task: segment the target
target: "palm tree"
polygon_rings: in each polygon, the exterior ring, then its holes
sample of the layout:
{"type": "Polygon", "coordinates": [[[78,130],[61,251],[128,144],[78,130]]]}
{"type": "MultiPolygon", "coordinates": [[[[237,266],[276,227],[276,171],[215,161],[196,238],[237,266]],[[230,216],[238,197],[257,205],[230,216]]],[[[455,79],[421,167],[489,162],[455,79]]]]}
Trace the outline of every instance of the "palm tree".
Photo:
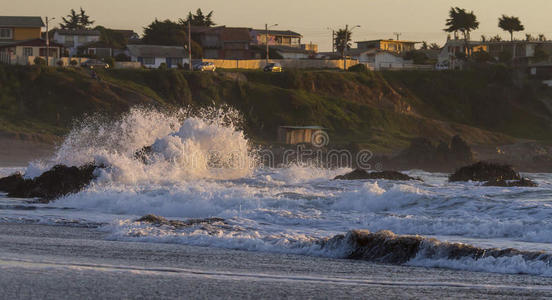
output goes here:
{"type": "Polygon", "coordinates": [[[479,23],[473,11],[468,12],[464,9],[457,7],[451,7],[449,13],[449,17],[446,21],[446,27],[443,31],[450,32],[455,32],[453,33],[461,32],[464,38],[466,46],[465,46],[468,51],[468,55],[470,51],[469,46],[470,35],[471,31],[475,30],[479,27],[479,23]]]}
{"type": "Polygon", "coordinates": [[[522,31],[525,29],[518,17],[502,15],[501,19],[500,17],[498,26],[505,31],[509,32],[511,36],[511,41],[513,41],[513,33],[515,32],[522,31]]]}
{"type": "Polygon", "coordinates": [[[351,45],[351,41],[352,31],[347,28],[343,29],[339,29],[336,33],[335,38],[335,43],[337,51],[343,54],[345,50],[346,50],[350,49],[351,45]]]}

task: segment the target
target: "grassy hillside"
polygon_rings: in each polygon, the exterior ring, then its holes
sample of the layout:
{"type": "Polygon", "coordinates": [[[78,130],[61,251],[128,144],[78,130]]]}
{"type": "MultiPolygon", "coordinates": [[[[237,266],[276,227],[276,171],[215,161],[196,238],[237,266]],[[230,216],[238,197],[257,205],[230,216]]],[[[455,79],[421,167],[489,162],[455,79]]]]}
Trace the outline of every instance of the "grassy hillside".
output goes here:
{"type": "Polygon", "coordinates": [[[73,120],[87,113],[99,111],[115,116],[137,103],[170,109],[189,105],[196,106],[228,104],[240,110],[245,117],[247,134],[259,143],[275,141],[278,125],[321,125],[328,128],[333,143],[357,142],[371,145],[376,151],[391,151],[405,146],[412,137],[423,136],[436,140],[448,140],[450,136],[459,133],[472,143],[502,143],[518,138],[552,141],[552,114],[542,102],[550,98],[551,91],[528,81],[512,82],[510,71],[495,69],[460,72],[367,72],[363,73],[328,71],[294,71],[272,74],[255,71],[227,71],[212,73],[190,72],[179,70],[111,70],[100,73],[102,81],[94,80],[83,70],[30,67],[0,66],[0,131],[5,134],[18,135],[46,140],[54,140],[67,132],[73,120]]]}

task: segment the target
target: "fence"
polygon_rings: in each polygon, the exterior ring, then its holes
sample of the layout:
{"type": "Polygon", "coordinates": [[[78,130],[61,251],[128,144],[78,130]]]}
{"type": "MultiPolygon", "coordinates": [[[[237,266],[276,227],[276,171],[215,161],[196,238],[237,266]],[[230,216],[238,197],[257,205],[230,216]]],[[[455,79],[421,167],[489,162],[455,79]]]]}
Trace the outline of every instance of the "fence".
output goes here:
{"type": "MultiPolygon", "coordinates": [[[[302,69],[344,69],[344,60],[329,60],[307,59],[275,59],[273,60],[269,60],[269,63],[280,63],[283,68],[302,69]]],[[[203,61],[213,63],[217,68],[226,69],[260,69],[266,67],[266,60],[259,59],[253,60],[232,60],[210,59],[203,59],[203,61]]],[[[346,61],[346,67],[348,68],[359,63],[358,60],[352,60],[350,59],[346,61]]]]}

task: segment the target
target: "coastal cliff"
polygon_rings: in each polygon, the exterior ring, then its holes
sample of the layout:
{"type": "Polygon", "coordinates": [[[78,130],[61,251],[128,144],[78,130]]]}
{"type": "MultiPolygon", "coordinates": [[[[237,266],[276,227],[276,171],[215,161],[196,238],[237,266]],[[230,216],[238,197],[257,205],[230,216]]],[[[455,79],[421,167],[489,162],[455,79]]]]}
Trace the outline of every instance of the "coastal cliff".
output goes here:
{"type": "Polygon", "coordinates": [[[413,138],[423,137],[437,144],[458,134],[472,146],[484,149],[488,155],[499,145],[512,145],[523,141],[547,145],[552,141],[552,90],[535,81],[520,78],[511,70],[499,67],[482,68],[478,70],[446,72],[411,71],[369,72],[342,72],[330,70],[291,70],[278,74],[239,70],[210,73],[175,70],[111,70],[98,72],[100,80],[94,79],[83,69],[10,66],[0,65],[0,136],[11,138],[56,143],[77,122],[84,116],[98,112],[106,116],[116,116],[137,105],[169,110],[184,107],[201,107],[226,104],[238,109],[244,117],[244,130],[251,140],[261,144],[270,144],[276,141],[278,127],[282,125],[319,125],[327,128],[332,144],[347,144],[354,142],[377,153],[392,154],[407,148],[413,138]]]}

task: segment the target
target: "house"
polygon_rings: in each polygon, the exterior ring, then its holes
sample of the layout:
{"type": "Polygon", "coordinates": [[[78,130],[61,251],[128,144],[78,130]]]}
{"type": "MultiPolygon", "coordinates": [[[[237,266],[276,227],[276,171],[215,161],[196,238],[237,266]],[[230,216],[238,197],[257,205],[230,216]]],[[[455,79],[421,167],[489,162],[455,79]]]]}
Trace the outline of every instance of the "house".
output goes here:
{"type": "Polygon", "coordinates": [[[87,55],[99,57],[101,58],[112,57],[116,55],[115,52],[117,49],[112,48],[111,46],[106,43],[102,41],[96,41],[98,42],[93,42],[88,44],[84,47],[83,45],[84,49],[83,53],[87,54],[87,55]]]}
{"type": "Polygon", "coordinates": [[[491,56],[498,60],[504,52],[512,56],[512,60],[518,63],[529,63],[530,59],[536,56],[537,52],[540,50],[550,53],[552,50],[552,41],[532,41],[534,40],[526,41],[489,41],[484,43],[486,46],[487,50],[491,56]]]}
{"type": "Polygon", "coordinates": [[[357,48],[363,50],[375,49],[378,50],[392,52],[400,54],[411,51],[415,50],[415,44],[419,42],[388,39],[386,40],[382,39],[376,40],[362,41],[354,42],[357,44],[357,48]]]}
{"type": "Polygon", "coordinates": [[[98,30],[82,29],[56,29],[54,32],[53,39],[55,42],[62,45],[66,48],[68,56],[74,56],[79,54],[79,48],[81,49],[88,44],[100,41],[100,33],[98,30]]]}
{"type": "MultiPolygon", "coordinates": [[[[13,16],[0,16],[0,62],[12,64],[28,64],[28,57],[39,56],[47,57],[47,48],[46,41],[41,38],[41,31],[44,24],[41,17],[13,16]]],[[[51,41],[49,56],[56,58],[60,57],[62,46],[51,41]]]]}
{"type": "Polygon", "coordinates": [[[282,58],[283,59],[307,59],[311,57],[312,53],[309,51],[302,48],[297,47],[283,46],[272,46],[271,49],[272,49],[279,54],[282,58]]]}
{"type": "Polygon", "coordinates": [[[357,59],[360,63],[365,64],[368,68],[373,70],[392,69],[402,69],[412,67],[413,63],[409,60],[406,60],[401,56],[395,52],[376,49],[375,48],[365,49],[360,49],[351,49],[346,52],[346,55],[351,57],[353,59],[357,59]]]}
{"type": "Polygon", "coordinates": [[[6,44],[17,41],[29,40],[33,39],[37,39],[41,38],[41,30],[45,25],[40,17],[36,16],[0,16],[0,44],[6,44]]]}
{"type": "Polygon", "coordinates": [[[301,43],[300,48],[310,52],[311,53],[316,54],[314,53],[318,53],[318,45],[311,42],[312,43],[306,44],[302,44],[301,43]]]}
{"type": "Polygon", "coordinates": [[[278,141],[282,143],[288,144],[313,143],[313,136],[323,131],[325,128],[318,126],[280,126],[278,129],[278,141]]]}
{"type": "Polygon", "coordinates": [[[464,56],[464,57],[470,55],[470,53],[481,51],[488,51],[488,47],[484,42],[476,41],[469,41],[466,43],[465,39],[460,39],[456,38],[452,39],[448,38],[446,43],[442,49],[438,57],[438,64],[441,65],[446,66],[450,69],[454,70],[462,67],[463,63],[459,57],[464,56]]]}
{"type": "Polygon", "coordinates": [[[302,35],[296,32],[288,30],[270,30],[266,31],[265,29],[252,29],[250,32],[252,45],[259,46],[266,45],[267,41],[269,46],[283,46],[300,48],[302,35]]]}
{"type": "MultiPolygon", "coordinates": [[[[44,39],[38,38],[34,39],[31,39],[4,44],[0,43],[0,61],[5,63],[14,64],[29,64],[29,57],[34,57],[38,56],[42,57],[46,57],[48,48],[44,39]]],[[[49,56],[55,58],[61,57],[62,46],[54,42],[50,42],[49,49],[49,56]]]]}
{"type": "Polygon", "coordinates": [[[241,27],[228,27],[224,26],[212,27],[201,27],[197,26],[191,28],[192,35],[192,39],[200,44],[203,49],[203,57],[207,59],[230,59],[234,60],[241,59],[250,59],[255,58],[255,51],[250,48],[250,29],[241,27]]]}
{"type": "Polygon", "coordinates": [[[145,68],[157,68],[161,66],[164,62],[168,68],[174,68],[184,64],[189,63],[188,53],[184,47],[178,46],[145,45],[129,44],[127,48],[131,61],[140,62],[145,68]]]}

